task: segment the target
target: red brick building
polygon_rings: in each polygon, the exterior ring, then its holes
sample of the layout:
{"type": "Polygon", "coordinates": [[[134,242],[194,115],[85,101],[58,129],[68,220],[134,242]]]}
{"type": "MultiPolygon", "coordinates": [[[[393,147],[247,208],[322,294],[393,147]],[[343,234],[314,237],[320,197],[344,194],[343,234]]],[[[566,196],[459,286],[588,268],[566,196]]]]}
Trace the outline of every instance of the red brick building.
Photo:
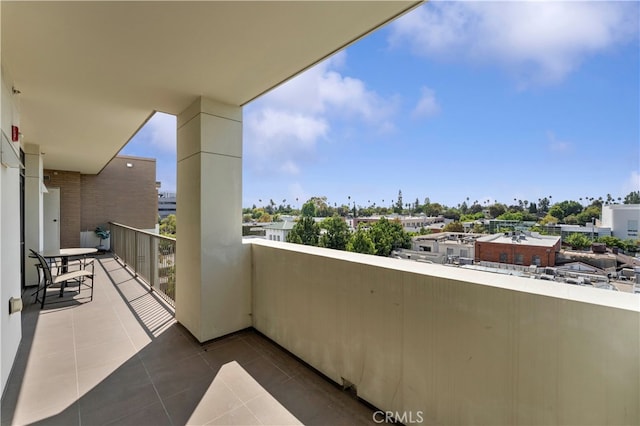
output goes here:
{"type": "Polygon", "coordinates": [[[475,262],[486,261],[527,266],[531,265],[546,266],[555,266],[556,253],[560,252],[561,240],[561,236],[546,236],[535,233],[499,233],[483,237],[477,239],[475,243],[475,262]]]}

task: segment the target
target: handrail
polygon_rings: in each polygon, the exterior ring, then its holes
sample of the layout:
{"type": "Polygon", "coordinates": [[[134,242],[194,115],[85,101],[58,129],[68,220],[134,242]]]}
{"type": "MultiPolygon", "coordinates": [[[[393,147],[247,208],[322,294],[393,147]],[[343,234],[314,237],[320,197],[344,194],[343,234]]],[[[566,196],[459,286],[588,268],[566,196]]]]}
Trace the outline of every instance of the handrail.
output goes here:
{"type": "Polygon", "coordinates": [[[110,229],[110,244],[112,253],[134,272],[135,276],[140,278],[148,284],[152,290],[156,292],[172,306],[175,307],[175,255],[176,239],[141,230],[125,225],[109,221],[110,229]]]}

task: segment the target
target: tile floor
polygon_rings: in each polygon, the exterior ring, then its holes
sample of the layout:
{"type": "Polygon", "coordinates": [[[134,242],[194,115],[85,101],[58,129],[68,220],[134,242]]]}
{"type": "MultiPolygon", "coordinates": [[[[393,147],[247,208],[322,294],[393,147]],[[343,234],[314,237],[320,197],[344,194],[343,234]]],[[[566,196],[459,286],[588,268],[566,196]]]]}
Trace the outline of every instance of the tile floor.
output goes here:
{"type": "Polygon", "coordinates": [[[42,310],[28,302],[23,313],[23,339],[11,377],[2,400],[1,425],[172,425],[195,424],[240,425],[285,425],[294,424],[337,425],[374,424],[372,417],[373,410],[255,331],[247,330],[201,345],[174,320],[172,313],[112,257],[104,256],[97,260],[94,300],[88,303],[83,293],[62,303],[48,305],[42,310]]]}

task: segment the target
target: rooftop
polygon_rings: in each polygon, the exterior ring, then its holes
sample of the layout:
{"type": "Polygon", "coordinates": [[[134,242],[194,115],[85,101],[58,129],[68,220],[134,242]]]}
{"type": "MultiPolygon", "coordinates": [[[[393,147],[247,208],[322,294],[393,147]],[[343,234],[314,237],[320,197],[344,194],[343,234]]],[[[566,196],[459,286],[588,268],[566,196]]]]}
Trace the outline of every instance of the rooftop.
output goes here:
{"type": "Polygon", "coordinates": [[[551,236],[536,234],[538,233],[512,235],[508,233],[498,233],[479,238],[475,241],[482,242],[488,242],[502,244],[515,244],[545,247],[553,247],[560,241],[561,237],[559,236],[551,236]]]}

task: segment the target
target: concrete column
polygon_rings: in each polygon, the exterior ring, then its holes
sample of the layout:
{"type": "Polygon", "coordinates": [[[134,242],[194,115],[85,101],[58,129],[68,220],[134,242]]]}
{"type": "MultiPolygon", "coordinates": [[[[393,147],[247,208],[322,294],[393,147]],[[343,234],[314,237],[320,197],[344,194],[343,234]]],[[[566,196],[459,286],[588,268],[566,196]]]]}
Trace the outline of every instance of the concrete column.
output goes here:
{"type": "Polygon", "coordinates": [[[177,198],[176,297],[176,319],[202,342],[251,326],[250,250],[242,244],[241,228],[242,214],[242,109],[204,98],[200,98],[178,116],[177,125],[177,198]]]}
{"type": "Polygon", "coordinates": [[[34,285],[38,283],[38,276],[36,268],[32,265],[36,263],[34,259],[29,259],[30,252],[29,249],[40,251],[43,247],[43,197],[42,193],[43,171],[43,163],[39,145],[27,144],[24,146],[25,156],[25,256],[26,261],[25,272],[25,285],[34,285]]]}

